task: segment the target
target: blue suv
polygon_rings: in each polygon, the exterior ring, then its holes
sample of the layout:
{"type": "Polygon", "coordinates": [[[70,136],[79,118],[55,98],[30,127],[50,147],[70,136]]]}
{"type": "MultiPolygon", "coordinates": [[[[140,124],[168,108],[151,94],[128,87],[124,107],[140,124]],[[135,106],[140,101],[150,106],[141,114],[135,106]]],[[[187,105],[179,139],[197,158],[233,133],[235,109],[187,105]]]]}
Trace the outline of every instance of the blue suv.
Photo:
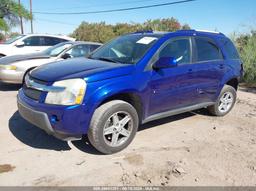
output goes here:
{"type": "Polygon", "coordinates": [[[158,119],[201,108],[208,108],[210,113],[217,116],[224,116],[232,109],[236,100],[236,92],[243,68],[236,49],[231,41],[221,33],[191,30],[183,30],[175,32],[141,32],[124,35],[113,40],[95,51],[87,58],[77,58],[45,65],[37,68],[30,72],[25,78],[25,82],[18,94],[18,106],[20,115],[31,123],[62,140],[71,140],[80,139],[87,134],[91,144],[102,153],[109,154],[120,151],[129,145],[135,135],[139,125],[158,119]]]}

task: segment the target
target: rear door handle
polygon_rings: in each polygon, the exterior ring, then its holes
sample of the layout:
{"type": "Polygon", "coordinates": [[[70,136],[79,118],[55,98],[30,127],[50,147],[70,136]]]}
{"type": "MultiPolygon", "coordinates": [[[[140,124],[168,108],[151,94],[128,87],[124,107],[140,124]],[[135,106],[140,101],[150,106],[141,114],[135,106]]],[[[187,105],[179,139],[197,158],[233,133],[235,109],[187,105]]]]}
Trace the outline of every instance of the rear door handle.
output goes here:
{"type": "Polygon", "coordinates": [[[224,69],[224,64],[220,64],[219,67],[220,69],[224,69]]]}

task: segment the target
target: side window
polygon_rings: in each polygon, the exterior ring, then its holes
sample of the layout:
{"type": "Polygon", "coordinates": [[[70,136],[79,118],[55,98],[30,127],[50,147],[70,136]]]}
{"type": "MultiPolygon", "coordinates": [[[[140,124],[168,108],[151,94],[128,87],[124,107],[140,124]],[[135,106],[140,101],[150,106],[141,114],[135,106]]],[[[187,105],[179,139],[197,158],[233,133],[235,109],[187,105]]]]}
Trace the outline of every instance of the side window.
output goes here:
{"type": "Polygon", "coordinates": [[[197,61],[199,62],[204,61],[219,60],[223,59],[222,53],[221,52],[219,48],[214,43],[207,39],[203,38],[197,38],[195,39],[197,50],[197,61]]]}
{"type": "Polygon", "coordinates": [[[42,37],[43,41],[42,39],[43,43],[42,41],[42,46],[53,46],[62,42],[65,42],[66,40],[53,37],[42,37]]]}
{"type": "Polygon", "coordinates": [[[101,46],[99,45],[91,45],[90,48],[90,52],[92,52],[98,48],[99,47],[101,46]]]}
{"type": "Polygon", "coordinates": [[[159,58],[162,57],[172,57],[177,60],[177,63],[180,64],[190,63],[191,59],[190,41],[189,39],[178,39],[176,40],[170,41],[169,43],[164,46],[165,47],[161,49],[158,56],[159,58]]]}
{"type": "Polygon", "coordinates": [[[230,59],[240,59],[239,55],[233,43],[228,38],[225,42],[224,40],[224,48],[227,54],[227,58],[230,59]]]}
{"type": "Polygon", "coordinates": [[[39,36],[31,36],[33,37],[29,37],[23,40],[25,46],[41,46],[41,40],[39,36]]]}
{"type": "Polygon", "coordinates": [[[85,56],[89,53],[90,49],[89,45],[78,45],[76,46],[75,46],[68,51],[66,52],[69,54],[73,57],[81,57],[85,56]]]}

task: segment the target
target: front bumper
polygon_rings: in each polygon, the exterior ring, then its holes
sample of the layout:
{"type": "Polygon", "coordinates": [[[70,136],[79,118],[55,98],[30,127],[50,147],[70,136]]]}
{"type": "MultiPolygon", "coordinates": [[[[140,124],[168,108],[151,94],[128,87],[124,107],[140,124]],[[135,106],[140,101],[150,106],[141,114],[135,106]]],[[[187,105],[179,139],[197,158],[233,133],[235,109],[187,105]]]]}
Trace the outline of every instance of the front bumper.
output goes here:
{"type": "MultiPolygon", "coordinates": [[[[82,137],[82,133],[80,134],[72,133],[65,131],[65,128],[63,131],[58,129],[58,126],[54,126],[49,117],[49,113],[43,111],[37,110],[28,104],[24,98],[22,92],[22,90],[20,90],[17,99],[17,104],[20,115],[29,122],[43,130],[49,134],[52,135],[57,138],[65,141],[74,140],[80,140],[82,137]]],[[[61,127],[67,127],[65,126],[70,124],[64,124],[61,120],[61,127]]],[[[51,111],[48,112],[52,112],[52,109],[51,111]]]]}
{"type": "Polygon", "coordinates": [[[9,70],[4,69],[0,69],[0,81],[6,83],[18,84],[22,84],[24,73],[23,71],[9,70]]]}

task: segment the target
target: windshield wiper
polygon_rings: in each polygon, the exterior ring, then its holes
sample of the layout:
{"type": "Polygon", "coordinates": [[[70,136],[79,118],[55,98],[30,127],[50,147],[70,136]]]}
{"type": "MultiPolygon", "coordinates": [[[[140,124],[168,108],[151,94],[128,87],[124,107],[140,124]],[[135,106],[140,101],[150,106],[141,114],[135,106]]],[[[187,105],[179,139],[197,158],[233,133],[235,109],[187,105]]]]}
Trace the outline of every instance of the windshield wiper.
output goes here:
{"type": "Polygon", "coordinates": [[[119,62],[111,58],[104,57],[101,57],[97,58],[93,58],[91,59],[96,59],[109,62],[118,63],[119,63],[119,62]]]}

